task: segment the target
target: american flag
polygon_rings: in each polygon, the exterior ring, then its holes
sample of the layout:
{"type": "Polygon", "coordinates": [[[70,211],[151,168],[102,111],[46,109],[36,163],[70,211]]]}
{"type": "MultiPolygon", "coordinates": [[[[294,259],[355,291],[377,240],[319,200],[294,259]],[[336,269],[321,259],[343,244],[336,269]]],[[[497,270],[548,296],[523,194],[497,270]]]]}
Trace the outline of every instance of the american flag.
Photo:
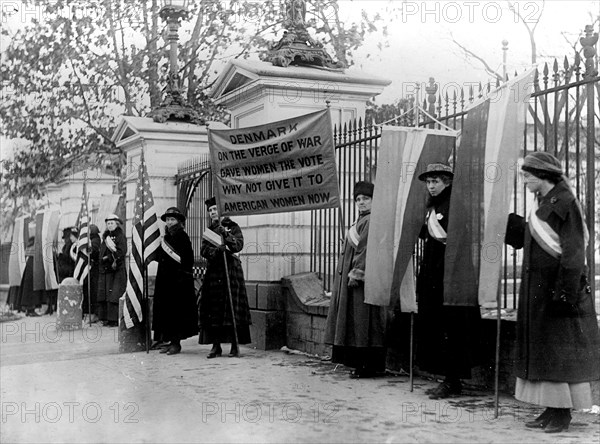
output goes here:
{"type": "Polygon", "coordinates": [[[88,249],[89,235],[88,233],[89,229],[89,216],[87,202],[87,195],[85,179],[84,178],[82,201],[80,212],[77,219],[77,226],[79,230],[79,236],[77,244],[77,253],[76,264],[73,277],[77,279],[82,285],[88,275],[88,255],[89,247],[88,249]]]}
{"type": "Polygon", "coordinates": [[[134,206],[134,213],[132,233],[132,239],[131,258],[127,288],[125,294],[125,302],[123,312],[126,327],[130,328],[140,324],[143,319],[142,301],[144,300],[144,275],[147,265],[155,259],[160,243],[160,232],[152,195],[143,152],[142,153],[134,206]]]}

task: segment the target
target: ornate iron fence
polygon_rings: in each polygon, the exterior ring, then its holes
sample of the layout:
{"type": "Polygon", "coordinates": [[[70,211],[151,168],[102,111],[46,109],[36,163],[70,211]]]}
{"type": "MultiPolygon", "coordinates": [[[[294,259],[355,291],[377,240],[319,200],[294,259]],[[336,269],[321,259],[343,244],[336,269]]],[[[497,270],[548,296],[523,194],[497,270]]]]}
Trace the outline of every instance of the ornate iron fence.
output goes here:
{"type": "MultiPolygon", "coordinates": [[[[588,56],[583,67],[581,57],[576,52],[572,61],[565,57],[560,68],[558,61],[535,72],[533,91],[528,110],[524,138],[524,156],[529,152],[541,150],[550,152],[560,159],[583,205],[590,234],[590,242],[587,254],[588,265],[597,279],[590,279],[594,290],[600,273],[596,266],[598,253],[597,216],[596,202],[599,195],[600,183],[598,174],[600,133],[594,124],[600,115],[596,98],[600,96],[599,77],[593,61],[594,53],[584,46],[583,51],[588,56]]],[[[340,228],[345,228],[356,216],[351,196],[352,186],[356,181],[373,179],[376,173],[378,148],[381,135],[381,124],[364,126],[360,121],[336,127],[334,131],[337,154],[342,210],[319,210],[313,212],[311,271],[317,272],[322,279],[325,291],[331,288],[342,239],[340,228]]],[[[473,86],[442,95],[434,79],[424,88],[426,95],[422,107],[435,119],[424,117],[415,109],[411,100],[406,101],[406,107],[398,118],[385,124],[440,128],[442,124],[458,130],[462,128],[469,106],[493,88],[492,84],[473,86]]],[[[503,306],[515,308],[517,301],[520,254],[505,246],[503,258],[503,306]]],[[[513,211],[526,215],[525,188],[518,185],[516,173],[513,211]]],[[[418,98],[419,88],[417,84],[416,91],[418,98]]]]}
{"type": "MultiPolygon", "coordinates": [[[[588,264],[598,280],[599,273],[596,264],[599,245],[596,226],[598,220],[596,204],[599,194],[598,160],[600,135],[595,123],[599,118],[600,79],[595,62],[595,39],[589,26],[586,37],[582,39],[585,62],[576,52],[571,62],[566,56],[560,65],[557,60],[551,65],[546,64],[535,73],[534,90],[529,106],[524,137],[524,153],[540,150],[552,152],[562,161],[584,208],[590,233],[590,243],[587,256],[588,264]]],[[[345,229],[357,217],[352,197],[352,186],[359,180],[375,180],[378,150],[382,124],[368,124],[360,120],[334,127],[334,136],[341,196],[341,208],[311,211],[311,246],[310,271],[316,272],[323,281],[323,288],[330,291],[345,229]]],[[[393,125],[441,128],[443,124],[457,130],[462,128],[469,106],[500,83],[465,87],[442,94],[438,85],[432,79],[422,88],[416,84],[415,97],[419,97],[424,89],[423,107],[434,120],[415,110],[413,97],[406,101],[400,115],[384,124],[393,125]]],[[[178,205],[187,212],[187,229],[192,241],[198,267],[202,268],[203,262],[200,256],[201,235],[208,223],[203,200],[213,195],[208,155],[191,160],[180,166],[176,181],[178,185],[178,205]]],[[[505,248],[503,260],[503,306],[516,308],[516,303],[520,258],[512,249],[505,248]]],[[[515,186],[512,209],[522,215],[526,212],[524,186],[515,186]]],[[[592,289],[597,286],[592,278],[592,289]]]]}

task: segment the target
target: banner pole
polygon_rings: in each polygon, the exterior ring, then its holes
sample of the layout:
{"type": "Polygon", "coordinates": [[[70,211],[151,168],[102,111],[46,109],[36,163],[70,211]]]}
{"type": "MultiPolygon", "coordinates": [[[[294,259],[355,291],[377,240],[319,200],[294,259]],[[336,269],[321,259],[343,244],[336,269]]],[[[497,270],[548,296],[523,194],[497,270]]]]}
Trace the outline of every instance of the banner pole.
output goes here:
{"type": "Polygon", "coordinates": [[[344,216],[342,208],[341,199],[338,207],[340,223],[339,225],[340,233],[342,237],[342,240],[344,240],[345,232],[346,225],[345,224],[344,216]]]}
{"type": "MultiPolygon", "coordinates": [[[[232,296],[231,289],[230,279],[228,271],[228,266],[226,256],[226,251],[223,251],[223,257],[227,287],[229,303],[232,319],[232,323],[234,334],[235,347],[237,350],[239,356],[240,351],[239,347],[237,329],[237,324],[235,318],[235,311],[233,305],[233,300],[232,296]]],[[[225,236],[221,235],[222,240],[224,246],[225,244],[224,237],[225,236]]],[[[221,222],[221,218],[219,215],[219,225],[221,222]]]]}
{"type": "MultiPolygon", "coordinates": [[[[91,254],[91,229],[90,231],[91,220],[89,216],[89,209],[88,205],[89,201],[89,193],[87,193],[85,205],[88,213],[88,224],[87,251],[88,255],[87,266],[88,273],[87,274],[88,313],[88,323],[91,328],[92,323],[91,319],[92,317],[91,304],[91,254]]],[[[84,183],[88,174],[84,173],[84,183]]]]}
{"type": "MultiPolygon", "coordinates": [[[[142,261],[143,285],[143,293],[142,295],[145,324],[144,322],[145,331],[146,353],[148,354],[150,350],[150,335],[151,337],[150,328],[150,312],[149,307],[147,265],[145,255],[145,211],[144,200],[142,197],[142,220],[137,223],[141,223],[141,244],[142,250],[141,255],[142,261]]],[[[145,158],[144,154],[145,142],[142,140],[141,155],[141,163],[140,168],[145,169],[145,158]]]]}
{"type": "Polygon", "coordinates": [[[413,370],[413,355],[414,333],[414,312],[411,311],[410,316],[410,332],[409,355],[409,376],[410,392],[413,392],[414,375],[413,370]]]}
{"type": "Polygon", "coordinates": [[[497,311],[496,316],[497,320],[495,352],[495,362],[494,391],[495,389],[494,398],[494,418],[498,418],[499,414],[499,373],[500,351],[501,323],[501,307],[500,309],[501,300],[500,289],[498,289],[497,294],[496,300],[497,304],[497,311]]]}

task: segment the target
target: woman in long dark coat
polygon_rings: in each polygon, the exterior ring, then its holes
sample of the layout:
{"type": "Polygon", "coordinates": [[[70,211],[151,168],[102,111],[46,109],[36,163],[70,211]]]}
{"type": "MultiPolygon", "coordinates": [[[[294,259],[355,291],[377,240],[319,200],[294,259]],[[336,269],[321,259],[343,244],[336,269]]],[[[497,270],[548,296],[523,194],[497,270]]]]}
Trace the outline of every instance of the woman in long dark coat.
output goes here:
{"type": "Polygon", "coordinates": [[[600,380],[600,338],[593,297],[588,284],[585,258],[587,231],[579,203],[562,172],[560,162],[549,153],[535,152],[525,157],[522,167],[524,181],[528,189],[535,194],[535,202],[526,222],[520,216],[510,215],[506,241],[517,248],[523,246],[524,252],[517,318],[517,341],[515,370],[517,378],[515,396],[519,400],[547,407],[539,417],[527,423],[527,427],[544,429],[548,433],[567,431],[571,418],[570,410],[588,408],[592,406],[590,381],[600,380]]]}
{"type": "Polygon", "coordinates": [[[356,378],[371,377],[385,371],[386,349],[384,345],[386,321],[386,312],[384,307],[365,304],[364,283],[365,279],[366,253],[371,207],[374,185],[368,182],[358,182],[354,188],[354,199],[359,211],[358,219],[347,232],[344,247],[335,280],[326,323],[325,342],[332,345],[332,361],[356,369],[351,372],[351,377],[356,378]]]}
{"type": "Polygon", "coordinates": [[[99,258],[101,242],[99,229],[95,224],[90,224],[89,229],[90,242],[91,246],[90,261],[90,275],[89,292],[90,296],[88,302],[88,276],[83,285],[83,293],[82,312],[90,317],[89,322],[94,323],[98,321],[97,311],[97,299],[99,275],[99,258]]]}
{"type": "Polygon", "coordinates": [[[57,257],[57,271],[59,284],[66,278],[72,278],[74,273],[75,266],[76,253],[72,252],[73,246],[77,243],[78,232],[75,227],[68,227],[63,230],[63,239],[64,243],[61,251],[57,257]],[[75,257],[72,257],[74,253],[75,257]]]}
{"type": "Polygon", "coordinates": [[[127,281],[125,262],[125,258],[127,251],[127,245],[125,235],[119,224],[123,223],[116,215],[112,214],[105,219],[107,229],[103,234],[99,254],[100,259],[98,291],[97,299],[98,305],[98,316],[105,326],[113,327],[118,326],[119,306],[119,298],[125,293],[127,281]]]}
{"type": "Polygon", "coordinates": [[[186,218],[177,207],[171,207],[160,217],[166,224],[165,236],[162,240],[157,259],[158,265],[153,304],[153,329],[156,337],[169,342],[168,346],[162,347],[161,353],[169,355],[176,354],[181,351],[180,341],[196,335],[198,327],[197,308],[193,277],[193,266],[194,256],[191,242],[183,226],[186,218]]]}
{"type": "Polygon", "coordinates": [[[424,240],[422,257],[417,278],[417,291],[418,312],[416,326],[416,359],[419,369],[437,375],[442,375],[446,378],[439,386],[429,392],[429,398],[438,399],[460,395],[462,391],[461,379],[471,378],[471,368],[475,365],[480,311],[479,307],[444,306],[444,276],[446,241],[446,232],[448,225],[453,174],[452,168],[448,165],[438,163],[428,165],[427,170],[419,176],[420,180],[426,182],[429,198],[425,222],[421,230],[420,238],[424,240]]]}
{"type": "Polygon", "coordinates": [[[230,357],[239,356],[238,344],[246,344],[251,342],[250,331],[251,319],[242,266],[237,254],[243,249],[244,239],[240,227],[228,217],[224,217],[220,222],[215,197],[205,201],[211,220],[209,230],[214,233],[212,243],[209,236],[203,236],[201,254],[207,261],[207,269],[203,280],[202,291],[199,309],[199,323],[200,327],[199,344],[214,344],[206,358],[214,358],[222,355],[221,342],[231,343],[230,357]],[[231,309],[227,284],[227,276],[229,276],[229,282],[237,332],[237,345],[235,341],[231,309]],[[226,258],[228,275],[225,268],[224,256],[226,258]],[[223,245],[217,246],[221,241],[223,245]]]}
{"type": "Polygon", "coordinates": [[[36,308],[41,306],[44,290],[35,290],[33,285],[34,281],[34,253],[35,239],[32,235],[28,241],[25,253],[26,259],[26,264],[19,289],[19,293],[15,304],[18,310],[26,312],[26,316],[36,317],[41,315],[36,310],[36,308]]]}

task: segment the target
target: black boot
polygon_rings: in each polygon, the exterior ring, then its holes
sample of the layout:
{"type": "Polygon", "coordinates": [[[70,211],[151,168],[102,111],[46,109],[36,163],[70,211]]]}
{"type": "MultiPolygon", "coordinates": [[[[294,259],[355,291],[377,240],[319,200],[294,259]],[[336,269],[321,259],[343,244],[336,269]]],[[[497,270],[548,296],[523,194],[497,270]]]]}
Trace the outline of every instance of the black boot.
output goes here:
{"type": "Polygon", "coordinates": [[[237,345],[232,343],[231,346],[229,354],[229,357],[238,357],[240,356],[239,349],[237,345]]]}
{"type": "Polygon", "coordinates": [[[549,423],[551,419],[554,414],[555,409],[551,408],[547,408],[544,412],[535,419],[531,421],[525,423],[525,426],[529,428],[545,428],[548,423],[549,423]]]}
{"type": "Polygon", "coordinates": [[[220,357],[222,354],[222,350],[220,344],[221,343],[214,343],[212,348],[207,356],[207,359],[211,359],[213,358],[220,357]]]}
{"type": "Polygon", "coordinates": [[[179,340],[173,341],[172,341],[170,346],[169,347],[166,352],[167,355],[171,355],[180,353],[181,349],[182,348],[179,340]]]}
{"type": "Polygon", "coordinates": [[[554,413],[545,428],[545,433],[559,433],[565,431],[567,431],[571,421],[571,416],[570,409],[566,408],[557,408],[553,409],[554,413]]]}

